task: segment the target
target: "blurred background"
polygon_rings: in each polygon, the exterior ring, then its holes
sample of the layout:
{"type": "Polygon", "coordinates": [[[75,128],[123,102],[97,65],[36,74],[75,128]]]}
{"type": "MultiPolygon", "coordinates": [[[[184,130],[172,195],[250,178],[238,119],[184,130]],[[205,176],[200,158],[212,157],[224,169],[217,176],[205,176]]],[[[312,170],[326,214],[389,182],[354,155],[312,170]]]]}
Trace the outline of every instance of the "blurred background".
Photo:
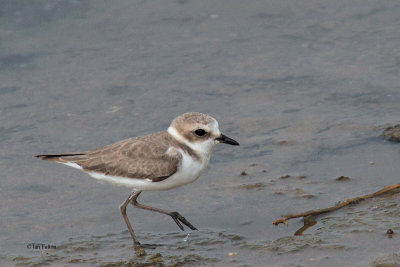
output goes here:
{"type": "Polygon", "coordinates": [[[396,0],[373,1],[367,0],[333,1],[298,0],[208,1],[181,0],[101,1],[0,0],[0,263],[7,265],[69,264],[113,266],[181,265],[246,266],[376,266],[389,263],[400,264],[399,236],[387,237],[387,228],[400,233],[399,194],[369,200],[317,218],[318,223],[299,237],[292,234],[303,225],[302,219],[291,220],[288,227],[271,225],[280,215],[327,207],[341,200],[376,191],[387,185],[399,182],[399,145],[378,137],[385,126],[400,123],[400,2],[396,0]],[[35,154],[73,152],[92,149],[126,138],[166,129],[174,117],[188,111],[203,112],[217,118],[222,132],[241,143],[239,147],[217,145],[208,169],[195,183],[166,192],[144,192],[140,199],[143,203],[180,212],[200,230],[181,232],[169,217],[129,207],[127,213],[141,241],[159,245],[142,257],[136,257],[118,207],[130,193],[130,189],[103,184],[76,170],[34,158],[35,154]],[[58,249],[38,250],[26,248],[31,242],[55,245],[58,249]]]}

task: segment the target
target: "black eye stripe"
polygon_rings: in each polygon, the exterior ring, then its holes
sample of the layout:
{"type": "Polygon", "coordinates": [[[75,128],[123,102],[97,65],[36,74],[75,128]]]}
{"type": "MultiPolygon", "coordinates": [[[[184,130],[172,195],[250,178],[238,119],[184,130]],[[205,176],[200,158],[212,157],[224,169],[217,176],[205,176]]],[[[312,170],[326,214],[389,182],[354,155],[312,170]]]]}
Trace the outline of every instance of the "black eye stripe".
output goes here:
{"type": "Polygon", "coordinates": [[[198,129],[193,132],[198,136],[200,136],[200,137],[205,135],[207,132],[205,130],[201,129],[198,129]]]}

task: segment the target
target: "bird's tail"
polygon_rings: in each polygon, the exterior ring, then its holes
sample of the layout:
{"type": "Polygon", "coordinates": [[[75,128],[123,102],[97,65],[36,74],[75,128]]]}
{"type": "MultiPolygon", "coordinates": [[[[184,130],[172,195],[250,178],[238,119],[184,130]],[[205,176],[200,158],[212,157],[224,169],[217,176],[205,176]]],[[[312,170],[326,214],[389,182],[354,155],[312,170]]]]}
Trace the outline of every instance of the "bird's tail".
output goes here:
{"type": "Polygon", "coordinates": [[[81,156],[86,154],[84,153],[66,153],[62,154],[50,154],[36,155],[35,157],[39,158],[43,160],[46,160],[60,162],[61,160],[61,158],[68,157],[81,156]]]}

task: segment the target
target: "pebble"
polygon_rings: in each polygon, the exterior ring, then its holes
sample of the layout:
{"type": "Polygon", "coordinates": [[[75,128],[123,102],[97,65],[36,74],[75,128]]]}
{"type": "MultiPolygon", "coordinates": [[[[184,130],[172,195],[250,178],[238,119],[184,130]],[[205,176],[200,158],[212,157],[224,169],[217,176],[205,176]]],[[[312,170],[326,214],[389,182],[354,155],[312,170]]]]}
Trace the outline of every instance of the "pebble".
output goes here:
{"type": "Polygon", "coordinates": [[[340,176],[336,178],[335,181],[347,181],[351,179],[352,178],[344,176],[340,176]]]}
{"type": "Polygon", "coordinates": [[[395,232],[391,229],[388,229],[386,233],[386,234],[391,235],[395,234],[393,233],[395,232]]]}

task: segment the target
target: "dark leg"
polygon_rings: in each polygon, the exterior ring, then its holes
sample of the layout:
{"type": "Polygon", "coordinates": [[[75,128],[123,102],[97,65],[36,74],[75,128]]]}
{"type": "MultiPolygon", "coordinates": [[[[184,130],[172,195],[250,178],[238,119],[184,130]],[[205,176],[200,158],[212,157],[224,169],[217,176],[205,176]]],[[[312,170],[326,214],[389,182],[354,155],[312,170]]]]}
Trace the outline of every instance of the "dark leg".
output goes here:
{"type": "Polygon", "coordinates": [[[140,245],[140,243],[137,238],[130,223],[126,213],[126,207],[134,198],[136,201],[137,196],[142,192],[140,191],[136,192],[132,192],[129,196],[120,206],[120,210],[128,229],[134,242],[134,245],[140,245]]]}
{"type": "Polygon", "coordinates": [[[193,225],[177,212],[170,212],[166,211],[156,208],[139,204],[137,201],[138,196],[140,195],[141,191],[137,192],[139,193],[133,195],[132,198],[127,198],[134,207],[157,212],[164,214],[165,214],[171,217],[182,231],[184,230],[184,229],[181,223],[182,223],[188,227],[192,230],[198,230],[193,225]]]}

